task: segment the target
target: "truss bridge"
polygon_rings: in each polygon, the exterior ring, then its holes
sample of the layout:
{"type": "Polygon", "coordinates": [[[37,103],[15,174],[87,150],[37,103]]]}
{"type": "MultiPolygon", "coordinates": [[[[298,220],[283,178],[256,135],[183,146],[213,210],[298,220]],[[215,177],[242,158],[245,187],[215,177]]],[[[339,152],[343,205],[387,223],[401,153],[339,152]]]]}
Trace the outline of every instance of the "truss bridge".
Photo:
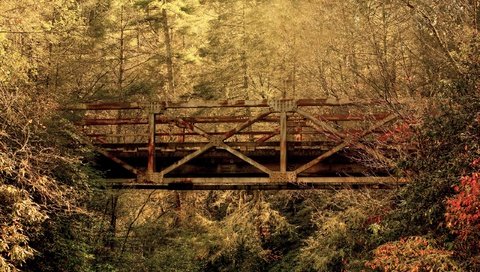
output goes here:
{"type": "Polygon", "coordinates": [[[242,100],[171,102],[137,102],[76,104],[66,108],[84,138],[93,143],[99,154],[97,165],[105,172],[111,187],[121,189],[163,189],[186,190],[219,189],[268,189],[357,188],[365,187],[378,188],[389,188],[404,184],[404,180],[391,176],[395,128],[399,122],[396,114],[383,103],[376,101],[348,101],[324,99],[301,99],[297,100],[282,99],[278,100],[249,101],[242,100]]]}

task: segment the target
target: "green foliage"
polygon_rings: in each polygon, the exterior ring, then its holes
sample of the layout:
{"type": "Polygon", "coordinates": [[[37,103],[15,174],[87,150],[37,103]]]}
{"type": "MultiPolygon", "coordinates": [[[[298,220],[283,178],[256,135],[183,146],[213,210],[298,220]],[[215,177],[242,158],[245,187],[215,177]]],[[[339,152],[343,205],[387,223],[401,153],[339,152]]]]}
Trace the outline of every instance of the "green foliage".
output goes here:
{"type": "MultiPolygon", "coordinates": [[[[59,250],[64,243],[69,243],[68,247],[74,250],[56,252],[59,262],[66,265],[70,261],[75,262],[76,254],[82,254],[81,244],[76,244],[67,237],[62,236],[63,229],[55,234],[57,244],[47,242],[48,230],[54,230],[65,222],[58,219],[64,217],[68,214],[73,217],[82,212],[78,205],[89,195],[89,187],[87,181],[90,176],[81,160],[81,156],[87,154],[88,150],[82,146],[66,132],[72,127],[59,116],[59,112],[55,111],[57,94],[46,92],[44,82],[48,77],[48,67],[42,47],[45,43],[58,44],[62,39],[63,32],[55,36],[47,31],[56,31],[60,28],[64,31],[70,30],[78,18],[74,6],[52,3],[53,10],[58,11],[56,25],[50,20],[54,15],[38,6],[34,1],[5,1],[0,4],[0,9],[10,8],[12,17],[2,17],[2,26],[11,26],[10,30],[45,33],[45,35],[33,35],[9,33],[0,37],[0,116],[0,271],[30,270],[41,257],[54,248],[59,250]],[[12,25],[10,20],[17,20],[22,23],[12,25]],[[20,37],[23,41],[21,47],[18,41],[20,37]],[[23,9],[27,5],[32,9],[23,9]]],[[[43,262],[52,267],[56,265],[43,258],[43,262]]],[[[44,269],[33,269],[37,271],[53,271],[44,265],[44,269]]]]}
{"type": "Polygon", "coordinates": [[[279,249],[274,247],[283,239],[290,239],[294,238],[293,227],[288,222],[279,212],[272,209],[270,204],[260,195],[254,195],[252,200],[245,203],[240,202],[223,220],[218,223],[217,230],[220,235],[220,239],[219,250],[210,257],[210,265],[213,267],[218,267],[220,271],[264,271],[263,267],[267,266],[269,262],[273,261],[279,258],[279,249]]]}
{"type": "MultiPolygon", "coordinates": [[[[71,263],[72,267],[78,268],[80,266],[72,264],[83,258],[89,258],[80,241],[68,236],[67,232],[75,221],[82,217],[77,205],[87,196],[89,191],[87,181],[89,177],[78,157],[79,153],[74,154],[71,150],[76,148],[77,152],[87,151],[76,145],[75,140],[62,132],[68,128],[53,115],[31,105],[28,97],[2,92],[0,96],[9,100],[0,100],[5,111],[1,111],[0,138],[0,196],[0,217],[2,228],[2,235],[0,235],[0,255],[2,266],[6,271],[19,267],[36,253],[44,257],[53,252],[58,262],[46,262],[51,267],[59,266],[70,267],[67,263],[71,263]],[[65,213],[72,217],[70,223],[61,219],[67,217],[65,213]]],[[[26,269],[37,265],[35,260],[27,264],[26,269]]],[[[43,266],[42,271],[61,271],[43,266]]],[[[73,269],[79,271],[86,271],[85,269],[73,269]]]]}
{"type": "Polygon", "coordinates": [[[72,271],[87,272],[91,271],[92,264],[95,257],[93,256],[94,247],[88,239],[91,235],[90,231],[87,226],[91,224],[91,217],[85,215],[77,214],[69,215],[62,214],[53,216],[43,226],[45,230],[32,241],[32,246],[40,250],[39,254],[33,259],[28,262],[26,266],[26,271],[43,271],[47,272],[62,271],[72,271]]]}
{"type": "Polygon", "coordinates": [[[91,223],[91,216],[81,207],[89,199],[91,190],[88,182],[94,182],[95,173],[79,158],[89,156],[89,149],[81,144],[67,132],[72,127],[58,116],[57,112],[49,110],[51,101],[45,100],[45,104],[32,103],[28,94],[11,93],[7,90],[0,88],[0,104],[4,110],[0,112],[0,222],[2,230],[0,236],[0,261],[3,271],[10,271],[20,267],[27,271],[89,271],[93,249],[87,240],[89,233],[86,226],[91,223]]]}
{"type": "MultiPolygon", "coordinates": [[[[118,230],[120,236],[124,235],[127,227],[132,227],[128,239],[119,239],[118,244],[120,248],[112,263],[118,271],[130,271],[123,266],[115,263],[132,263],[128,268],[140,271],[266,271],[281,258],[293,241],[298,241],[294,228],[281,213],[272,208],[271,200],[259,193],[249,194],[234,192],[217,193],[213,192],[207,195],[200,193],[193,193],[181,196],[181,207],[174,208],[177,203],[171,198],[172,194],[162,192],[153,194],[142,203],[138,203],[139,207],[145,205],[138,218],[133,222],[118,230]],[[165,207],[163,211],[158,210],[158,206],[165,207]],[[207,209],[200,208],[207,204],[207,209]]],[[[126,194],[121,196],[119,206],[119,214],[123,213],[123,203],[129,202],[127,211],[132,209],[132,203],[139,199],[133,195],[126,194]]]]}
{"type": "Polygon", "coordinates": [[[378,238],[377,222],[379,219],[376,215],[381,215],[385,207],[384,199],[381,200],[373,198],[368,192],[358,192],[354,195],[346,191],[335,194],[330,200],[332,207],[325,207],[319,210],[314,216],[313,220],[317,225],[317,230],[305,241],[306,245],[302,248],[297,261],[298,266],[295,267],[295,271],[343,271],[346,269],[355,271],[363,269],[363,260],[368,256],[368,252],[378,238]]]}
{"type": "Polygon", "coordinates": [[[86,34],[95,39],[99,38],[103,38],[107,33],[106,25],[107,21],[106,22],[107,13],[111,5],[111,1],[94,1],[91,5],[87,5],[84,11],[88,28],[86,34]]]}
{"type": "Polygon", "coordinates": [[[480,153],[479,137],[478,133],[480,125],[476,118],[480,108],[480,99],[475,95],[470,96],[458,97],[456,101],[449,105],[445,105],[435,117],[427,117],[415,140],[418,150],[413,156],[408,157],[408,161],[404,161],[402,166],[406,174],[412,177],[412,182],[403,189],[399,195],[399,209],[392,213],[391,227],[398,232],[397,235],[413,235],[424,234],[429,231],[445,232],[444,224],[445,204],[444,200],[454,194],[453,188],[459,177],[472,171],[470,162],[479,157],[480,153]]]}
{"type": "Polygon", "coordinates": [[[0,207],[2,212],[0,214],[1,229],[0,242],[0,271],[15,271],[15,267],[19,266],[29,258],[30,258],[37,252],[30,246],[29,241],[31,237],[28,232],[36,233],[41,230],[41,223],[46,219],[46,215],[42,212],[39,205],[33,201],[27,191],[15,187],[10,185],[0,184],[0,207]]]}

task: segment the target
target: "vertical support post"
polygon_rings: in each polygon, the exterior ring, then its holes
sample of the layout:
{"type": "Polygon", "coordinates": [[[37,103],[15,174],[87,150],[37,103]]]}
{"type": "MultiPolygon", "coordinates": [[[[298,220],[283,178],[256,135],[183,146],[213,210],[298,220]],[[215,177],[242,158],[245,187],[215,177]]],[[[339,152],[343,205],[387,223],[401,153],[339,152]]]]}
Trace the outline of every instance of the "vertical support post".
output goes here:
{"type": "Polygon", "coordinates": [[[282,107],[282,109],[280,117],[280,171],[282,172],[286,172],[287,170],[287,117],[285,107],[282,107]]]}
{"type": "Polygon", "coordinates": [[[151,173],[155,172],[155,117],[156,117],[154,112],[150,112],[149,114],[148,121],[149,128],[148,149],[148,156],[147,169],[147,173],[151,174],[151,173]]]}

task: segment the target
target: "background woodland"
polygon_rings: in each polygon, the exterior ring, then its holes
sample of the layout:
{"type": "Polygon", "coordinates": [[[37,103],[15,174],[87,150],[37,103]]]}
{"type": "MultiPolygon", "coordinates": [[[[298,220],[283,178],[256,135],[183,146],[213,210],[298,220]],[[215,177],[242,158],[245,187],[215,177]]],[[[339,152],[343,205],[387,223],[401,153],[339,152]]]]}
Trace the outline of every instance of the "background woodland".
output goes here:
{"type": "Polygon", "coordinates": [[[480,64],[480,3],[476,0],[348,0],[344,1],[302,0],[0,0],[0,271],[475,271],[480,270],[480,86],[478,81],[480,64]],[[410,145],[417,146],[416,152],[405,152],[400,145],[394,174],[409,177],[410,185],[391,191],[307,191],[251,192],[210,191],[206,192],[164,192],[104,191],[102,173],[95,170],[93,149],[79,140],[67,113],[57,110],[63,105],[80,102],[117,101],[245,99],[276,99],[297,98],[380,99],[390,103],[406,100],[411,102],[396,110],[409,124],[410,145]]]}

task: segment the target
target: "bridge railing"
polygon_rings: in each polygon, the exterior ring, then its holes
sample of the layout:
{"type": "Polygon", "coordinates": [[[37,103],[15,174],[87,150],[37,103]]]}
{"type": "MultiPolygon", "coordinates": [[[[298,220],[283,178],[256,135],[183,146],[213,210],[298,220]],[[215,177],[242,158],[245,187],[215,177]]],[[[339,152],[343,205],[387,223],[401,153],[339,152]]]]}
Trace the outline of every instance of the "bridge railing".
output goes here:
{"type": "MultiPolygon", "coordinates": [[[[197,141],[203,139],[201,135],[191,130],[188,126],[193,125],[208,131],[212,135],[222,135],[229,133],[229,129],[234,125],[246,122],[261,108],[269,108],[276,102],[236,101],[222,101],[218,102],[194,102],[132,103],[108,103],[80,104],[69,107],[70,109],[83,110],[89,112],[81,119],[75,123],[84,128],[85,135],[100,141],[113,143],[117,142],[124,143],[148,143],[148,117],[149,109],[153,107],[159,112],[155,116],[155,123],[158,127],[155,135],[159,142],[184,142],[197,141]],[[204,111],[202,116],[194,112],[185,112],[186,109],[209,109],[208,113],[204,111]],[[250,110],[249,115],[244,112],[248,108],[255,108],[250,110]]],[[[384,118],[389,114],[385,112],[366,112],[362,107],[381,104],[377,102],[365,102],[356,104],[352,102],[337,102],[325,100],[295,100],[297,109],[308,108],[313,111],[311,115],[314,119],[332,123],[337,127],[344,129],[344,133],[353,134],[361,133],[363,128],[358,126],[362,121],[363,125],[384,118]],[[357,110],[352,112],[352,107],[357,107],[357,110]]],[[[322,138],[328,140],[332,138],[332,134],[327,130],[301,115],[288,113],[287,129],[288,141],[313,141],[322,138]]],[[[280,131],[278,124],[280,119],[275,113],[259,120],[246,130],[235,132],[236,141],[252,141],[252,138],[260,142],[278,138],[280,131]]],[[[383,133],[380,129],[374,133],[383,133]]]]}

